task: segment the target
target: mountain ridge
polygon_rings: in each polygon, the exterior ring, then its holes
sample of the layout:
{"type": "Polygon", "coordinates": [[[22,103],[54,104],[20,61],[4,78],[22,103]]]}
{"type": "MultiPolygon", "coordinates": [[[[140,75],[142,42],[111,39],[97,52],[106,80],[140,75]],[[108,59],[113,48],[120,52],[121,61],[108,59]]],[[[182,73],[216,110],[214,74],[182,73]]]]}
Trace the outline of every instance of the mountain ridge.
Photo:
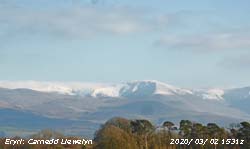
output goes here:
{"type": "Polygon", "coordinates": [[[224,89],[213,88],[209,89],[189,89],[177,87],[155,80],[134,80],[136,81],[131,81],[113,84],[109,83],[89,83],[71,82],[67,83],[59,82],[50,82],[28,81],[16,81],[18,82],[10,81],[0,81],[0,87],[4,88],[15,89],[25,88],[37,91],[46,92],[54,92],[62,94],[71,95],[85,96],[100,97],[125,97],[134,94],[137,96],[141,96],[140,93],[141,92],[146,95],[158,94],[162,95],[187,94],[197,94],[197,96],[201,96],[205,99],[218,100],[223,100],[224,89]]]}

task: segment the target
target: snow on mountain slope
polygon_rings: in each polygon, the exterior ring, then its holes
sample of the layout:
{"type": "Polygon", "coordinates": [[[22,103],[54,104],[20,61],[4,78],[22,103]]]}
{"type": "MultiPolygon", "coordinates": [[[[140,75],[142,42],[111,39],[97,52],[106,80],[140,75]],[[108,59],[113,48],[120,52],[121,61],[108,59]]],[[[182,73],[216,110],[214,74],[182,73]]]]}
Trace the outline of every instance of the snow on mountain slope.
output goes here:
{"type": "Polygon", "coordinates": [[[224,90],[220,89],[211,89],[207,91],[205,92],[207,93],[203,94],[203,99],[218,100],[223,100],[224,90]]]}
{"type": "Polygon", "coordinates": [[[165,95],[175,95],[177,94],[181,95],[188,94],[192,94],[192,91],[185,89],[178,88],[161,82],[152,80],[147,80],[143,81],[134,81],[126,83],[120,90],[120,96],[128,97],[135,96],[151,96],[156,94],[165,95]]]}
{"type": "Polygon", "coordinates": [[[155,94],[171,95],[176,94],[182,95],[189,94],[193,94],[193,92],[191,90],[180,88],[175,87],[161,82],[155,81],[154,82],[156,85],[156,89],[155,94]]]}
{"type": "Polygon", "coordinates": [[[218,101],[223,100],[224,92],[226,92],[222,89],[192,90],[181,88],[176,87],[165,83],[153,80],[145,80],[141,81],[133,81],[115,84],[95,83],[88,83],[70,82],[66,83],[58,82],[50,82],[28,81],[0,81],[0,87],[4,88],[13,89],[23,88],[27,89],[31,89],[36,91],[47,92],[55,92],[60,94],[73,95],[81,96],[102,97],[142,97],[156,95],[170,96],[177,95],[193,95],[201,97],[205,100],[216,100],[218,101]]]}
{"type": "Polygon", "coordinates": [[[194,92],[195,95],[200,97],[205,100],[209,100],[220,101],[224,100],[225,91],[224,89],[214,88],[212,89],[204,89],[194,90],[195,94],[194,92]]]}
{"type": "Polygon", "coordinates": [[[92,97],[119,97],[119,93],[120,87],[116,86],[108,86],[110,87],[105,87],[94,89],[93,90],[91,94],[92,97]]]}
{"type": "Polygon", "coordinates": [[[18,89],[22,88],[29,89],[42,92],[56,92],[61,94],[72,95],[87,95],[92,93],[94,89],[101,88],[105,86],[105,84],[91,83],[85,83],[71,82],[67,83],[59,82],[48,82],[30,81],[0,81],[0,87],[3,88],[14,89],[18,89]]]}
{"type": "Polygon", "coordinates": [[[56,92],[61,94],[74,95],[79,95],[84,96],[89,95],[93,97],[116,97],[139,96],[150,96],[154,94],[171,95],[179,94],[181,95],[188,94],[192,94],[192,91],[185,89],[178,88],[161,82],[152,80],[146,80],[144,81],[134,81],[117,84],[108,84],[86,83],[70,83],[52,82],[48,82],[26,81],[19,81],[15,82],[7,81],[0,81],[0,87],[4,88],[13,89],[23,88],[30,89],[37,91],[46,92],[56,92]]]}

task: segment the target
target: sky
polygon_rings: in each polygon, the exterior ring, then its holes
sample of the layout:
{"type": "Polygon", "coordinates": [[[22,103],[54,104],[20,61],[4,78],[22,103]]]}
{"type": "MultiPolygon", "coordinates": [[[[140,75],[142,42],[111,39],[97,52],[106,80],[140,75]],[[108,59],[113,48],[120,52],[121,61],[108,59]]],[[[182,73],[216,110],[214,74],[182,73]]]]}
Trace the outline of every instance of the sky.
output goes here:
{"type": "Polygon", "coordinates": [[[233,87],[250,86],[250,15],[250,0],[190,0],[186,1],[178,0],[72,0],[0,0],[0,80],[18,81],[33,80],[39,81],[88,82],[121,82],[133,80],[157,80],[182,87],[233,87]]]}

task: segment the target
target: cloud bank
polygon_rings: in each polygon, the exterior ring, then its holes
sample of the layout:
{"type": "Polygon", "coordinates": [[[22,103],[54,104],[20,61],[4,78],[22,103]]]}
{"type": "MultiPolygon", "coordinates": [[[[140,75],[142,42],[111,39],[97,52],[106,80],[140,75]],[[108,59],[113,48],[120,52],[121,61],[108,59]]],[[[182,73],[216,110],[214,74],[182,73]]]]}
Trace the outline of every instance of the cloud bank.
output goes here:
{"type": "Polygon", "coordinates": [[[202,52],[208,51],[229,50],[234,50],[245,49],[249,50],[250,48],[250,33],[234,32],[222,32],[220,33],[206,33],[202,34],[194,35],[170,36],[166,36],[157,41],[156,44],[161,46],[166,47],[169,49],[185,50],[200,51],[204,51],[202,52]]]}
{"type": "Polygon", "coordinates": [[[98,6],[82,6],[73,5],[66,8],[40,9],[27,8],[23,7],[18,7],[10,5],[5,5],[1,7],[0,14],[0,26],[5,29],[1,31],[0,35],[5,36],[13,34],[22,33],[37,34],[35,33],[44,34],[48,34],[54,36],[60,37],[81,38],[87,38],[92,37],[96,35],[124,35],[136,33],[140,33],[154,31],[158,30],[161,27],[168,23],[168,18],[166,17],[147,15],[147,13],[132,8],[119,6],[98,7],[98,6]]]}

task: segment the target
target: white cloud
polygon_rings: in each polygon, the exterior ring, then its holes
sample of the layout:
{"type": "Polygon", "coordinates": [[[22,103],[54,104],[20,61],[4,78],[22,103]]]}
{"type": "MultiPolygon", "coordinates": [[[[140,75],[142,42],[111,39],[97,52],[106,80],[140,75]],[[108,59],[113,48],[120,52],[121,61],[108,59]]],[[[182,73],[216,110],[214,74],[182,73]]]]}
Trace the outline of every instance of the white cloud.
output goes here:
{"type": "Polygon", "coordinates": [[[221,33],[212,33],[195,35],[183,36],[166,36],[156,42],[156,44],[162,46],[170,48],[168,49],[188,50],[196,50],[207,51],[228,50],[233,49],[237,50],[242,49],[249,49],[250,47],[250,35],[249,33],[235,32],[225,32],[221,33]]]}
{"type": "Polygon", "coordinates": [[[163,20],[159,20],[156,16],[148,17],[146,13],[131,8],[118,6],[112,6],[103,8],[92,6],[78,6],[74,5],[67,8],[58,8],[48,9],[44,10],[40,9],[37,10],[20,7],[12,7],[7,5],[3,5],[0,11],[0,25],[4,30],[1,31],[2,35],[6,35],[21,33],[28,33],[32,34],[37,33],[43,33],[58,36],[77,38],[89,37],[102,34],[107,35],[111,34],[120,35],[145,32],[154,30],[163,25],[162,24],[167,22],[163,20]]]}

